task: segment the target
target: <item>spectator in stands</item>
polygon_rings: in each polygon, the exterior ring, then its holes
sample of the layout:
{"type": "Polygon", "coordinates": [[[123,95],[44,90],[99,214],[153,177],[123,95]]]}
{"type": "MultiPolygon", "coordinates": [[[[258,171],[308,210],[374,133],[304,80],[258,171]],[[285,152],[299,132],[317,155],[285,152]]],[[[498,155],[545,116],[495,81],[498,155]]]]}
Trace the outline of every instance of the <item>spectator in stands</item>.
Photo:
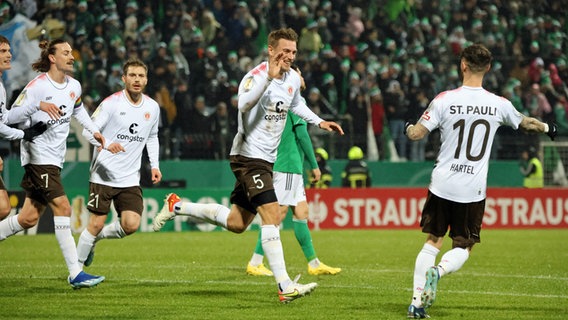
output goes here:
{"type": "Polygon", "coordinates": [[[377,86],[370,91],[371,117],[373,132],[377,148],[379,155],[380,160],[386,160],[386,153],[385,145],[383,142],[383,137],[384,127],[387,122],[386,121],[385,112],[381,90],[377,86]]]}
{"type": "Polygon", "coordinates": [[[361,90],[356,96],[351,99],[348,104],[347,112],[353,124],[352,130],[346,134],[351,136],[350,141],[355,145],[360,146],[364,154],[366,153],[367,147],[368,123],[369,125],[370,104],[368,100],[368,95],[361,90]]]}
{"type": "MultiPolygon", "coordinates": [[[[341,116],[346,111],[348,98],[346,88],[351,70],[356,71],[365,90],[363,94],[367,96],[374,78],[373,70],[386,101],[388,84],[393,79],[398,81],[406,97],[414,96],[416,88],[427,88],[427,97],[456,84],[460,79],[454,67],[455,57],[466,43],[473,42],[481,36],[502,66],[500,72],[505,79],[513,77],[520,80],[521,86],[513,90],[529,91],[531,83],[536,82],[543,88],[550,82],[555,91],[542,90],[553,107],[557,101],[556,94],[564,90],[568,77],[566,62],[567,33],[562,23],[565,19],[565,11],[559,0],[548,1],[546,6],[534,5],[530,2],[514,1],[505,2],[493,0],[463,2],[456,5],[449,1],[427,3],[416,1],[407,5],[409,9],[401,12],[385,7],[378,11],[374,2],[357,1],[339,5],[338,1],[316,0],[311,2],[299,0],[257,1],[190,1],[172,0],[162,7],[163,13],[152,1],[103,1],[81,0],[77,1],[38,1],[35,6],[24,5],[17,1],[4,1],[1,8],[0,27],[5,27],[15,13],[23,13],[39,26],[46,23],[48,36],[58,33],[50,29],[50,19],[67,19],[68,38],[72,38],[82,57],[76,56],[77,73],[87,93],[95,82],[92,76],[100,69],[106,69],[108,82],[112,64],[123,64],[127,57],[140,57],[153,69],[153,53],[161,41],[174,50],[173,39],[179,37],[179,48],[188,63],[176,59],[179,73],[175,76],[168,73],[169,90],[174,90],[176,78],[190,74],[189,92],[194,96],[204,93],[203,87],[216,80],[217,70],[224,69],[228,73],[229,81],[241,79],[243,72],[265,58],[266,39],[258,36],[271,27],[290,27],[300,31],[313,21],[317,21],[317,32],[326,46],[320,47],[320,52],[338,53],[336,58],[329,59],[323,54],[310,56],[302,52],[296,57],[304,72],[309,89],[316,87],[324,92],[324,73],[333,74],[337,92],[337,104],[333,105],[341,116]],[[218,59],[225,68],[218,68],[213,77],[205,80],[202,64],[208,47],[216,47],[218,59]],[[242,64],[240,76],[235,76],[228,66],[231,59],[237,59],[231,65],[242,64]],[[398,78],[392,73],[401,65],[398,78]],[[238,55],[228,54],[236,43],[240,45],[232,49],[238,55]],[[88,51],[98,59],[89,58],[88,51]]],[[[507,86],[497,78],[491,88],[503,93],[507,86]]],[[[518,158],[516,150],[507,157],[518,158]]],[[[504,145],[515,142],[506,137],[504,145]]],[[[333,149],[341,155],[347,151],[333,149]]],[[[13,63],[16,71],[18,63],[16,58],[13,63]]],[[[151,95],[157,88],[148,88],[151,95]]]]}
{"type": "Polygon", "coordinates": [[[397,80],[391,80],[384,96],[384,104],[387,117],[392,138],[395,144],[396,150],[400,158],[407,159],[407,146],[408,140],[404,134],[404,126],[405,120],[408,114],[408,101],[406,98],[405,94],[397,80]]]}
{"type": "Polygon", "coordinates": [[[543,121],[548,121],[549,117],[552,112],[551,106],[546,96],[541,92],[540,85],[536,83],[533,83],[528,94],[526,98],[526,105],[529,112],[529,115],[543,121]]]}
{"type": "MultiPolygon", "coordinates": [[[[409,118],[413,123],[416,122],[429,106],[430,98],[427,97],[424,90],[418,90],[416,95],[410,103],[409,112],[409,118]]],[[[427,138],[419,140],[409,141],[410,145],[410,155],[409,160],[415,162],[420,162],[425,160],[425,150],[427,138]]]]}
{"type": "Polygon", "coordinates": [[[196,96],[194,103],[194,107],[190,115],[188,123],[183,126],[183,139],[181,149],[181,158],[186,159],[214,159],[214,124],[213,119],[208,112],[206,108],[205,99],[203,96],[196,96]]]}

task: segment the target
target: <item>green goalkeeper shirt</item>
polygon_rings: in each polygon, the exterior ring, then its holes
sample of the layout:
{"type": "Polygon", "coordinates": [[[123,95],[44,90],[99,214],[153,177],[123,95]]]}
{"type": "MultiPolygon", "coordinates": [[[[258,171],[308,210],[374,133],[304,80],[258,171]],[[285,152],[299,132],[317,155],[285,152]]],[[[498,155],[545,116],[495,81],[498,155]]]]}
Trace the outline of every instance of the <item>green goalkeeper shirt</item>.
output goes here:
{"type": "Polygon", "coordinates": [[[288,173],[303,174],[303,163],[304,157],[306,157],[311,170],[318,168],[317,162],[314,154],[313,147],[307,128],[307,122],[292,112],[288,112],[286,122],[277,152],[277,158],[274,164],[274,171],[288,173]]]}

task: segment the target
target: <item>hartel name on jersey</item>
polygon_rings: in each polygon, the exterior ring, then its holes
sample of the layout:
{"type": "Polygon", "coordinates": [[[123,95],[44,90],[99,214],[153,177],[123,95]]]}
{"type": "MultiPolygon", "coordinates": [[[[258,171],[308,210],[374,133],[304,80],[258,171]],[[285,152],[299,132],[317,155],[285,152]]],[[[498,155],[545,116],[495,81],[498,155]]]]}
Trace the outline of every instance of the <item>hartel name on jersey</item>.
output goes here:
{"type": "Polygon", "coordinates": [[[463,114],[484,115],[488,115],[492,116],[496,115],[496,107],[488,106],[471,106],[453,105],[449,107],[450,111],[450,114],[463,114]]]}
{"type": "Polygon", "coordinates": [[[49,120],[47,121],[47,125],[54,125],[68,123],[72,120],[71,119],[70,117],[65,117],[67,118],[61,118],[54,120],[49,120]]]}
{"type": "Polygon", "coordinates": [[[121,134],[117,134],[117,139],[125,141],[134,142],[142,142],[144,141],[144,137],[139,136],[135,135],[129,135],[121,134]]]}
{"type": "Polygon", "coordinates": [[[457,164],[451,164],[450,171],[460,173],[475,174],[474,171],[474,166],[469,165],[457,164]]]}

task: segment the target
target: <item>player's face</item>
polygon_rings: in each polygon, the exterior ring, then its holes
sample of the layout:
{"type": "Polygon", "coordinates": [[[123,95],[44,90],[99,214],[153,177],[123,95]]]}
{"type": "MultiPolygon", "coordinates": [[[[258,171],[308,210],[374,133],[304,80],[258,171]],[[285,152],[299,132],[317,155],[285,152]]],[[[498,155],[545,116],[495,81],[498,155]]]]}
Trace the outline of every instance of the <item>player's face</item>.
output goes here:
{"type": "Polygon", "coordinates": [[[142,93],[146,86],[148,81],[147,77],[147,73],[145,68],[141,66],[129,66],[126,73],[122,78],[123,82],[125,83],[125,87],[127,91],[134,94],[138,94],[142,93]]]}
{"type": "Polygon", "coordinates": [[[55,45],[56,51],[55,49],[55,54],[51,55],[50,56],[51,61],[56,68],[60,71],[67,73],[73,73],[74,69],[74,58],[72,54],[72,49],[68,42],[55,45]]]}
{"type": "Polygon", "coordinates": [[[7,43],[1,43],[0,46],[0,72],[11,69],[11,61],[12,55],[10,49],[10,45],[7,43]]]}
{"type": "Polygon", "coordinates": [[[286,72],[290,70],[292,64],[294,63],[297,52],[297,45],[295,41],[288,40],[284,39],[279,39],[277,47],[272,47],[272,50],[269,50],[269,54],[272,56],[277,56],[282,52],[282,57],[280,61],[280,65],[282,69],[286,72]]]}

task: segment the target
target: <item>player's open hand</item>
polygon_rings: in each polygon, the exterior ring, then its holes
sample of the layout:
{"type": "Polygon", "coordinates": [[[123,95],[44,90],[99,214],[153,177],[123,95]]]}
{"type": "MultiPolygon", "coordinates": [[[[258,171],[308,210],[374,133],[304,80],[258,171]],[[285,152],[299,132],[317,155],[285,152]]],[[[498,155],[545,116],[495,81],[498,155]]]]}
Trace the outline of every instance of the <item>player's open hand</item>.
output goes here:
{"type": "Polygon", "coordinates": [[[285,56],[283,52],[280,52],[273,57],[269,59],[269,64],[268,77],[271,79],[275,78],[279,76],[282,70],[282,63],[285,56]]]}
{"type": "Polygon", "coordinates": [[[115,154],[121,152],[125,152],[125,150],[123,146],[120,143],[114,142],[110,144],[109,144],[105,149],[113,154],[115,154]]]}
{"type": "Polygon", "coordinates": [[[319,126],[320,128],[327,131],[335,131],[339,133],[340,135],[344,135],[344,132],[341,126],[338,124],[332,121],[324,121],[319,124],[319,126]]]}
{"type": "Polygon", "coordinates": [[[42,101],[40,103],[40,110],[45,112],[49,115],[51,119],[55,120],[58,119],[63,115],[63,111],[58,108],[55,104],[42,101]]]}

